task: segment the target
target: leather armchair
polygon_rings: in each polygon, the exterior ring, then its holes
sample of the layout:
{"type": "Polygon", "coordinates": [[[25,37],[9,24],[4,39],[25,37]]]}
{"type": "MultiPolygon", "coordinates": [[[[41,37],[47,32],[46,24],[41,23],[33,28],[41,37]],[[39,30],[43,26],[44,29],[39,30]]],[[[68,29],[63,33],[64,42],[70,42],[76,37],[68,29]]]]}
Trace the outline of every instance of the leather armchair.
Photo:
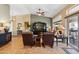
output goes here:
{"type": "Polygon", "coordinates": [[[45,48],[45,45],[50,45],[51,49],[53,47],[54,43],[54,34],[51,32],[47,32],[43,33],[42,39],[42,43],[45,48]]]}
{"type": "Polygon", "coordinates": [[[34,40],[33,33],[29,32],[24,32],[26,33],[22,33],[23,43],[25,47],[25,45],[32,46],[34,45],[34,40]]]}

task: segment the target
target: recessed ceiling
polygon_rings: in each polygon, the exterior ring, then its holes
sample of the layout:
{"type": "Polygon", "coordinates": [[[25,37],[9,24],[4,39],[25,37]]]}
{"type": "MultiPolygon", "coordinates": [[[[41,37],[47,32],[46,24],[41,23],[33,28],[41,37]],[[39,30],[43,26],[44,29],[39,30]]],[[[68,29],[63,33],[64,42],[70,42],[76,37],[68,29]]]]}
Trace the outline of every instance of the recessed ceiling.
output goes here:
{"type": "Polygon", "coordinates": [[[41,9],[45,12],[45,16],[50,17],[52,17],[62,10],[65,6],[68,6],[65,4],[12,4],[10,5],[11,13],[12,16],[18,15],[29,14],[36,14],[37,10],[40,8],[41,9]]]}

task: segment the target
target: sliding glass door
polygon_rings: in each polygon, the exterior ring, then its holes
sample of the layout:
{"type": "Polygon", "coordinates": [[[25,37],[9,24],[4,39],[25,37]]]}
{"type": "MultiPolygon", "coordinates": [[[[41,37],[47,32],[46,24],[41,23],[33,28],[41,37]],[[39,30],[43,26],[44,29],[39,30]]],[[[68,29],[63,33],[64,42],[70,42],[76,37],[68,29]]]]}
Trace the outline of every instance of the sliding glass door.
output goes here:
{"type": "Polygon", "coordinates": [[[79,32],[78,27],[79,29],[78,23],[79,25],[79,18],[78,20],[79,17],[77,16],[72,16],[74,17],[69,17],[68,20],[68,31],[69,43],[76,48],[79,48],[79,32]]]}

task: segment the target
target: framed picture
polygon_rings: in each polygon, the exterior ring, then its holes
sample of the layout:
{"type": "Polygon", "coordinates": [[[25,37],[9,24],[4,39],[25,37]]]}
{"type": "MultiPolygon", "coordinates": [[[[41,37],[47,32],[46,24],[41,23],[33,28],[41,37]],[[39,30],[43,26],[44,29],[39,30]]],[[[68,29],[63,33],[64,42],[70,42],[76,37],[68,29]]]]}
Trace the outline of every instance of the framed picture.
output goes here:
{"type": "Polygon", "coordinates": [[[0,27],[3,27],[3,23],[0,23],[0,27]]]}
{"type": "Polygon", "coordinates": [[[30,22],[24,22],[24,26],[26,30],[30,25],[29,24],[29,23],[30,22]]]}
{"type": "Polygon", "coordinates": [[[18,27],[22,27],[22,23],[18,23],[18,27]]]}

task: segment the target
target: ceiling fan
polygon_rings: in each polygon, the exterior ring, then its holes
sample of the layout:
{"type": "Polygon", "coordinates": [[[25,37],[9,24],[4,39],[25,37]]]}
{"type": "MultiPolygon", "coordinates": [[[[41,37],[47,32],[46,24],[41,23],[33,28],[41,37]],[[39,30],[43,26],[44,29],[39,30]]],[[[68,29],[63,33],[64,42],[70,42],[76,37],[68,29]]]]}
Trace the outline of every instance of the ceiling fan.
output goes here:
{"type": "Polygon", "coordinates": [[[36,11],[37,15],[42,16],[46,15],[45,14],[45,12],[40,9],[38,9],[37,13],[36,11]]]}

